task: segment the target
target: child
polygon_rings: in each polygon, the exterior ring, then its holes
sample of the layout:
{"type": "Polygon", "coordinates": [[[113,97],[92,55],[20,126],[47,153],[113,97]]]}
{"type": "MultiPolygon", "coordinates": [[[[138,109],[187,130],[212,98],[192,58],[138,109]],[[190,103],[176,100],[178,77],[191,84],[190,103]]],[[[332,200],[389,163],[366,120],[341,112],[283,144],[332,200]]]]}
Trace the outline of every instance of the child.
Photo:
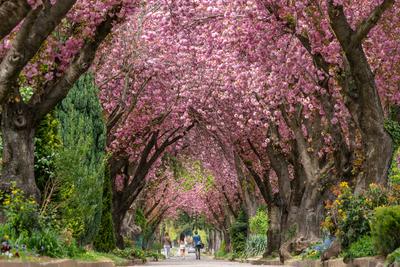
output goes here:
{"type": "Polygon", "coordinates": [[[180,246],[180,256],[184,258],[185,258],[185,250],[186,246],[185,241],[185,235],[182,233],[181,233],[179,242],[180,246]]]}

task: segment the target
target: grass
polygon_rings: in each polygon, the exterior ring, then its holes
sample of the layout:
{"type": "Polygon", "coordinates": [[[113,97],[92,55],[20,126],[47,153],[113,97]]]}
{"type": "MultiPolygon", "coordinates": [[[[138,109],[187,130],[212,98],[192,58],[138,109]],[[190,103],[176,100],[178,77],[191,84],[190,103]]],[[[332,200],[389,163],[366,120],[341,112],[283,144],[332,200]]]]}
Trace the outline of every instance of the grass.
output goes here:
{"type": "Polygon", "coordinates": [[[130,262],[130,260],[117,256],[111,253],[104,253],[92,251],[88,251],[86,252],[81,254],[76,257],[72,258],[75,260],[82,261],[110,261],[114,262],[115,265],[125,265],[130,262]]]}
{"type": "Polygon", "coordinates": [[[48,262],[60,260],[72,260],[89,262],[108,261],[112,261],[116,266],[126,265],[130,263],[131,261],[127,259],[117,256],[111,253],[103,253],[92,251],[86,251],[70,259],[64,259],[45,257],[41,256],[41,257],[28,254],[21,253],[19,258],[13,257],[9,258],[4,256],[0,256],[0,261],[6,261],[25,262],[40,263],[44,262],[48,262]]]}

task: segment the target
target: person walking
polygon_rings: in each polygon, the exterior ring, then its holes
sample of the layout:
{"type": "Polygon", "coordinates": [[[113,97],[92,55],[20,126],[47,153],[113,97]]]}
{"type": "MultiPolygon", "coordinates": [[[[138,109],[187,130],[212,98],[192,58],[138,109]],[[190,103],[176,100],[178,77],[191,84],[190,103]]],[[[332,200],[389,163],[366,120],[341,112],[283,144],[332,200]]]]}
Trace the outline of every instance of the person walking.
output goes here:
{"type": "Polygon", "coordinates": [[[184,258],[185,258],[185,252],[186,246],[185,237],[184,233],[181,233],[179,241],[180,249],[180,256],[184,258]]]}
{"type": "Polygon", "coordinates": [[[193,243],[195,247],[196,260],[200,260],[200,251],[203,245],[202,244],[201,238],[198,234],[198,231],[195,231],[195,235],[193,237],[193,243]]]}
{"type": "Polygon", "coordinates": [[[165,256],[168,260],[170,254],[170,250],[172,246],[172,243],[168,233],[169,232],[165,233],[165,235],[163,239],[164,249],[165,256]]]}

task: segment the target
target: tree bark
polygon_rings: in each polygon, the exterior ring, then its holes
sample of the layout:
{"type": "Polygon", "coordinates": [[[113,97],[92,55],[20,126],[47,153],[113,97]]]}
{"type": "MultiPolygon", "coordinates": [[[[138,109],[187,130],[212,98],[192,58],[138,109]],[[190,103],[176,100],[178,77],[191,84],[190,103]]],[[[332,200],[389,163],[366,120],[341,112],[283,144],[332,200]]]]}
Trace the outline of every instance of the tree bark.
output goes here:
{"type": "Polygon", "coordinates": [[[0,3],[0,21],[2,22],[0,26],[0,41],[6,36],[25,18],[28,13],[30,9],[30,5],[28,4],[26,0],[7,0],[0,3]]]}
{"type": "Polygon", "coordinates": [[[344,52],[344,61],[348,68],[348,74],[354,83],[346,92],[347,100],[346,105],[361,131],[363,151],[363,165],[356,182],[356,191],[362,191],[366,189],[370,183],[378,183],[385,184],[387,181],[387,173],[390,165],[393,148],[392,140],[384,127],[384,114],[380,99],[375,82],[375,78],[363,49],[362,42],[369,32],[378,22],[385,11],[393,5],[394,0],[385,0],[373,10],[369,16],[354,30],[351,28],[345,15],[343,6],[334,4],[332,0],[328,0],[328,11],[330,20],[330,24],[344,52]]]}
{"type": "Polygon", "coordinates": [[[263,256],[266,257],[278,252],[281,244],[281,218],[280,214],[281,214],[280,208],[275,205],[271,204],[269,205],[268,206],[268,214],[270,222],[269,221],[269,226],[267,234],[267,248],[263,256]]]}
{"type": "Polygon", "coordinates": [[[225,245],[225,252],[227,253],[231,252],[231,241],[230,236],[228,231],[224,229],[222,232],[223,238],[225,245]]]}
{"type": "Polygon", "coordinates": [[[1,180],[1,187],[6,190],[10,188],[11,182],[16,182],[18,187],[22,189],[27,196],[31,196],[40,201],[40,194],[35,182],[34,173],[34,141],[35,127],[31,123],[32,113],[28,106],[21,102],[11,102],[2,106],[1,120],[1,124],[3,143],[3,166],[1,180]]]}

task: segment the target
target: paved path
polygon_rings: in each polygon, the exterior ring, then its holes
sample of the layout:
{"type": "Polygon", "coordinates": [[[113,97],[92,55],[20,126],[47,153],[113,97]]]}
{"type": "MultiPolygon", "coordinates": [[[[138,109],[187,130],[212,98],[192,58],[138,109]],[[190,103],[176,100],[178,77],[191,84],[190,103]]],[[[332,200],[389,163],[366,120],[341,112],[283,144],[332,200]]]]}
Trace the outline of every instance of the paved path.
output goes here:
{"type": "MultiPolygon", "coordinates": [[[[195,255],[190,255],[183,258],[177,257],[173,257],[169,259],[164,261],[154,262],[149,263],[144,266],[149,267],[176,267],[174,266],[183,267],[250,267],[250,266],[254,267],[255,265],[248,264],[244,263],[233,262],[227,261],[214,260],[208,257],[202,257],[201,261],[195,260],[195,255]]],[[[268,267],[273,267],[272,265],[268,267]]],[[[281,267],[283,266],[278,266],[281,267]]]]}

